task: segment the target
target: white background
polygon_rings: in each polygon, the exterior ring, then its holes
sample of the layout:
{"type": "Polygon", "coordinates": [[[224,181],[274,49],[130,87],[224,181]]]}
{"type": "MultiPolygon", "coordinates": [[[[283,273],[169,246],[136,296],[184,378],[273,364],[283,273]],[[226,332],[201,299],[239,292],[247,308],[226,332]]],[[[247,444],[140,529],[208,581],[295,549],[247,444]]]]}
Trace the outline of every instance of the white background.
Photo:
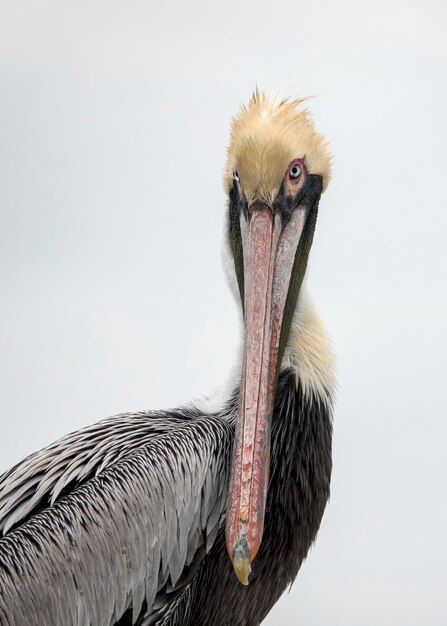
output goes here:
{"type": "Polygon", "coordinates": [[[222,176],[230,118],[256,85],[270,93],[316,96],[308,103],[318,127],[329,138],[334,156],[333,180],[322,200],[308,279],[337,351],[339,390],[335,420],[333,493],[317,542],[291,593],[283,597],[264,623],[315,626],[443,626],[447,623],[446,354],[446,233],[447,5],[443,0],[369,1],[121,2],[113,1],[0,1],[0,471],[62,435],[105,416],[124,410],[175,406],[207,392],[227,379],[239,342],[239,320],[220,267],[220,249],[225,200],[222,176]]]}

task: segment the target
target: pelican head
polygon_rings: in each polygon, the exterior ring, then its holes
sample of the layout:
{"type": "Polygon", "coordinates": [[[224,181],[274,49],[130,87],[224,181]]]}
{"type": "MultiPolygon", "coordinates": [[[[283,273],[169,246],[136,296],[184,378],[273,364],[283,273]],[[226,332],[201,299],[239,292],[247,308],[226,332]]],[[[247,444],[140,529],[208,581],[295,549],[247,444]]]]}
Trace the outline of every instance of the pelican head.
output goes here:
{"type": "Polygon", "coordinates": [[[225,182],[229,197],[228,227],[227,234],[244,315],[245,335],[240,395],[227,510],[226,539],[228,552],[239,580],[247,585],[251,563],[257,554],[262,538],[269,473],[271,420],[278,374],[311,248],[320,197],[328,182],[330,174],[330,157],[325,138],[316,132],[307,112],[300,109],[301,100],[272,102],[257,90],[247,106],[243,106],[232,123],[225,182]]]}

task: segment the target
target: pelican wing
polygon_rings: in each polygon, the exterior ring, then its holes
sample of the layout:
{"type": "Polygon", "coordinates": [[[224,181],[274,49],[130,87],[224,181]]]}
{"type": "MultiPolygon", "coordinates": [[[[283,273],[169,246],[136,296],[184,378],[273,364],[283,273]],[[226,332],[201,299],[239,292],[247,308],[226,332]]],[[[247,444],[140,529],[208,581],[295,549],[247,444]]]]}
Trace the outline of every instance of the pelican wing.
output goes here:
{"type": "Polygon", "coordinates": [[[124,614],[129,615],[129,623],[136,623],[142,614],[150,618],[152,607],[158,612],[161,597],[174,599],[188,583],[191,571],[210,548],[223,521],[232,437],[232,421],[215,416],[179,415],[175,416],[138,414],[113,418],[68,436],[45,450],[33,455],[0,479],[0,521],[6,534],[0,541],[0,623],[11,626],[35,623],[51,626],[110,626],[117,623],[124,614]]]}
{"type": "Polygon", "coordinates": [[[184,411],[176,413],[155,413],[150,412],[126,413],[114,416],[67,435],[45,448],[31,455],[0,477],[0,535],[4,535],[12,528],[40,510],[54,504],[61,495],[70,491],[132,451],[144,445],[155,437],[179,427],[188,419],[192,419],[198,415],[193,412],[184,411]]]}

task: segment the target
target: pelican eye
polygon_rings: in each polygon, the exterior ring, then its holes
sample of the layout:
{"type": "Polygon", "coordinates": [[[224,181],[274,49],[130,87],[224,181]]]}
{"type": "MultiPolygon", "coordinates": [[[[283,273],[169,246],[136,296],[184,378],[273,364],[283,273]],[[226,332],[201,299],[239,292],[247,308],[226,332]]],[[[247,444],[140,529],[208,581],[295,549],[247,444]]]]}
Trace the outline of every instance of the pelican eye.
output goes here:
{"type": "Polygon", "coordinates": [[[302,170],[299,164],[297,163],[296,163],[292,165],[289,170],[289,176],[294,179],[298,179],[301,174],[302,170]]]}
{"type": "Polygon", "coordinates": [[[233,172],[233,179],[238,182],[239,182],[239,177],[238,173],[236,169],[234,169],[233,172]]]}

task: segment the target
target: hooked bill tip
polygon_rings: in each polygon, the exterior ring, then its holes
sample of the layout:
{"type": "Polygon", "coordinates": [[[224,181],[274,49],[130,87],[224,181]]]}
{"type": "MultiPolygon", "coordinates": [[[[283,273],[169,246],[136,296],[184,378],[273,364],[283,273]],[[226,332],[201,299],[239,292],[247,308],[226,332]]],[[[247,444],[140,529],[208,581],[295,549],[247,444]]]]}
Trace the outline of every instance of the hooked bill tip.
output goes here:
{"type": "Polygon", "coordinates": [[[242,539],[237,542],[233,552],[232,562],[234,570],[239,581],[244,585],[248,585],[249,581],[249,575],[251,570],[250,563],[250,548],[246,539],[242,539]]]}

